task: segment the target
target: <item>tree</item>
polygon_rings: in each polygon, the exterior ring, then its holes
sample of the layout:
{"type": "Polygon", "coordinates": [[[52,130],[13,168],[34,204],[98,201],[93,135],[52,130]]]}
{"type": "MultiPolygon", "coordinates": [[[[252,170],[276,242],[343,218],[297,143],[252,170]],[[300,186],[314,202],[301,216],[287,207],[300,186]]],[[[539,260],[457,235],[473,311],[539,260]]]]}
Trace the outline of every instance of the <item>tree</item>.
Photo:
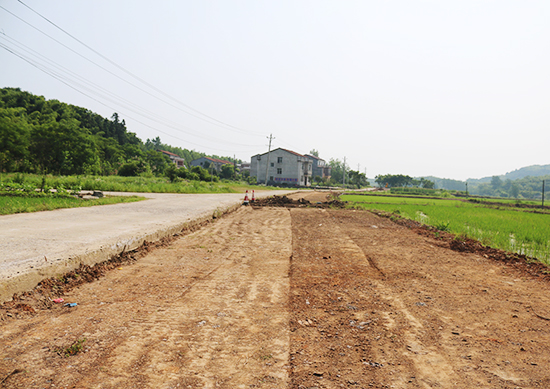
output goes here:
{"type": "Polygon", "coordinates": [[[234,168],[232,164],[225,164],[221,166],[220,177],[226,179],[231,179],[234,175],[234,168]]]}
{"type": "Polygon", "coordinates": [[[319,157],[319,151],[315,149],[312,149],[309,153],[309,154],[314,156],[319,157]]]}
{"type": "Polygon", "coordinates": [[[393,175],[387,174],[389,175],[379,175],[375,177],[375,182],[381,187],[401,187],[412,186],[413,182],[413,178],[407,175],[393,175]]]}
{"type": "Polygon", "coordinates": [[[93,138],[89,132],[84,129],[79,128],[79,123],[74,119],[64,119],[58,122],[54,120],[34,127],[31,133],[31,140],[29,150],[31,154],[31,159],[37,162],[40,173],[69,174],[82,174],[86,172],[86,167],[92,165],[96,160],[98,150],[93,138]]]}
{"type": "Polygon", "coordinates": [[[331,166],[331,180],[330,180],[333,184],[338,185],[342,184],[343,180],[344,168],[345,167],[347,171],[347,165],[345,166],[344,167],[344,163],[338,159],[334,159],[332,157],[329,161],[329,165],[331,166]]]}
{"type": "Polygon", "coordinates": [[[493,176],[491,180],[491,185],[493,188],[494,189],[499,189],[502,185],[502,180],[497,176],[493,176]]]}
{"type": "Polygon", "coordinates": [[[347,173],[348,176],[348,180],[349,184],[357,186],[357,188],[359,188],[363,186],[368,186],[368,182],[365,173],[361,173],[358,171],[349,170],[347,173]]]}
{"type": "Polygon", "coordinates": [[[513,198],[518,198],[520,190],[518,185],[516,183],[512,183],[512,184],[509,191],[509,196],[513,198]]]}
{"type": "Polygon", "coordinates": [[[5,109],[0,109],[0,171],[16,171],[22,169],[28,162],[28,149],[30,138],[30,127],[25,116],[25,110],[22,108],[9,108],[5,109]]]}

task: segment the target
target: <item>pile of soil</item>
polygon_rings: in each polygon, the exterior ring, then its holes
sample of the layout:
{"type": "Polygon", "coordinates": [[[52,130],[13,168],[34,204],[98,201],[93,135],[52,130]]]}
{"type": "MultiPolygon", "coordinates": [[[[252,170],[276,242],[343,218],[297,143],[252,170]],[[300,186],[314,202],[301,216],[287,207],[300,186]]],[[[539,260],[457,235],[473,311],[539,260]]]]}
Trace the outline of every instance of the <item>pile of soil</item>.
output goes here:
{"type": "Polygon", "coordinates": [[[258,199],[251,203],[254,207],[267,207],[265,206],[274,207],[299,208],[309,207],[320,208],[344,208],[345,203],[339,200],[333,200],[321,202],[311,202],[303,198],[295,200],[283,195],[284,196],[274,196],[266,198],[258,199]]]}
{"type": "Polygon", "coordinates": [[[540,262],[536,258],[532,258],[525,255],[511,252],[486,246],[476,240],[457,236],[440,230],[434,227],[422,224],[413,220],[402,218],[400,216],[383,212],[372,212],[379,216],[389,218],[397,224],[406,227],[423,236],[434,238],[441,242],[441,246],[449,248],[454,251],[465,253],[473,253],[495,261],[504,262],[522,272],[538,279],[550,282],[550,274],[548,266],[540,262]]]}

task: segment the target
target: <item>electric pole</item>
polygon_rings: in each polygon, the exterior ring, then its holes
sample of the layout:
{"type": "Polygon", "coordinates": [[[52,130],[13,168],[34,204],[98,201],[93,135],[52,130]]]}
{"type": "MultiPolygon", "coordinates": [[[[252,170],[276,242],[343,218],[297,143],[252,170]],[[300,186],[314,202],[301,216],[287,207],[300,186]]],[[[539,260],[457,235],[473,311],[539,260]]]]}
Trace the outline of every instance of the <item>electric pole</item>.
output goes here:
{"type": "Polygon", "coordinates": [[[542,208],[544,207],[544,203],[545,187],[545,180],[543,180],[542,191],[542,208]]]}
{"type": "Polygon", "coordinates": [[[266,166],[265,181],[265,186],[267,186],[268,178],[268,170],[269,166],[270,154],[271,143],[272,139],[276,139],[274,137],[273,138],[271,133],[269,137],[265,137],[269,139],[268,153],[266,166]]]}
{"type": "Polygon", "coordinates": [[[343,171],[343,188],[345,188],[345,176],[346,170],[345,172],[346,162],[346,157],[344,157],[343,162],[343,167],[342,165],[343,171]]]}

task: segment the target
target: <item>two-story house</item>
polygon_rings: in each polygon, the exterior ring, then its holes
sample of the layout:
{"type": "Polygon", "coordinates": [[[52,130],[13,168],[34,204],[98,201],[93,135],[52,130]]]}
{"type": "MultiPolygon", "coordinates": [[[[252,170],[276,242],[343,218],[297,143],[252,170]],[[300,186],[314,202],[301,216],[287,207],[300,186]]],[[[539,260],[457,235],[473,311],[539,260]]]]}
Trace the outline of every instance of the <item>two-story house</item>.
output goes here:
{"type": "Polygon", "coordinates": [[[326,161],[314,155],[306,154],[304,155],[311,160],[313,165],[312,168],[313,177],[319,177],[322,179],[330,179],[331,175],[331,166],[326,163],[326,161]]]}
{"type": "Polygon", "coordinates": [[[258,154],[251,157],[250,174],[251,177],[256,177],[257,183],[272,185],[303,186],[310,186],[312,181],[312,161],[304,155],[286,149],[279,148],[262,154],[258,154]]]}

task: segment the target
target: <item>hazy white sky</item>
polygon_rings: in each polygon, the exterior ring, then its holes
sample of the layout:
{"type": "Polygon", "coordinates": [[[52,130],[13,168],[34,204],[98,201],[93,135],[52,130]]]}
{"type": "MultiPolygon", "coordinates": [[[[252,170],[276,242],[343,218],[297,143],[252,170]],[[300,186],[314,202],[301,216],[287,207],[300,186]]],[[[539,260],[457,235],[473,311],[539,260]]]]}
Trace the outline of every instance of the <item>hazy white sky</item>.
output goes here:
{"type": "Polygon", "coordinates": [[[316,148],[324,159],[345,157],[352,169],[366,170],[369,179],[378,174],[402,174],[462,179],[501,174],[531,164],[550,164],[550,1],[463,0],[449,1],[246,0],[144,1],[139,0],[91,1],[0,0],[0,43],[73,87],[66,85],[0,46],[0,87],[18,87],[29,92],[87,108],[109,118],[115,112],[125,119],[129,130],[144,140],[158,136],[166,144],[249,160],[252,155],[267,151],[267,135],[274,134],[273,148],[284,147],[304,154],[316,148]],[[108,62],[31,11],[25,4],[112,61],[108,62]],[[138,76],[145,84],[126,73],[138,76]]]}

